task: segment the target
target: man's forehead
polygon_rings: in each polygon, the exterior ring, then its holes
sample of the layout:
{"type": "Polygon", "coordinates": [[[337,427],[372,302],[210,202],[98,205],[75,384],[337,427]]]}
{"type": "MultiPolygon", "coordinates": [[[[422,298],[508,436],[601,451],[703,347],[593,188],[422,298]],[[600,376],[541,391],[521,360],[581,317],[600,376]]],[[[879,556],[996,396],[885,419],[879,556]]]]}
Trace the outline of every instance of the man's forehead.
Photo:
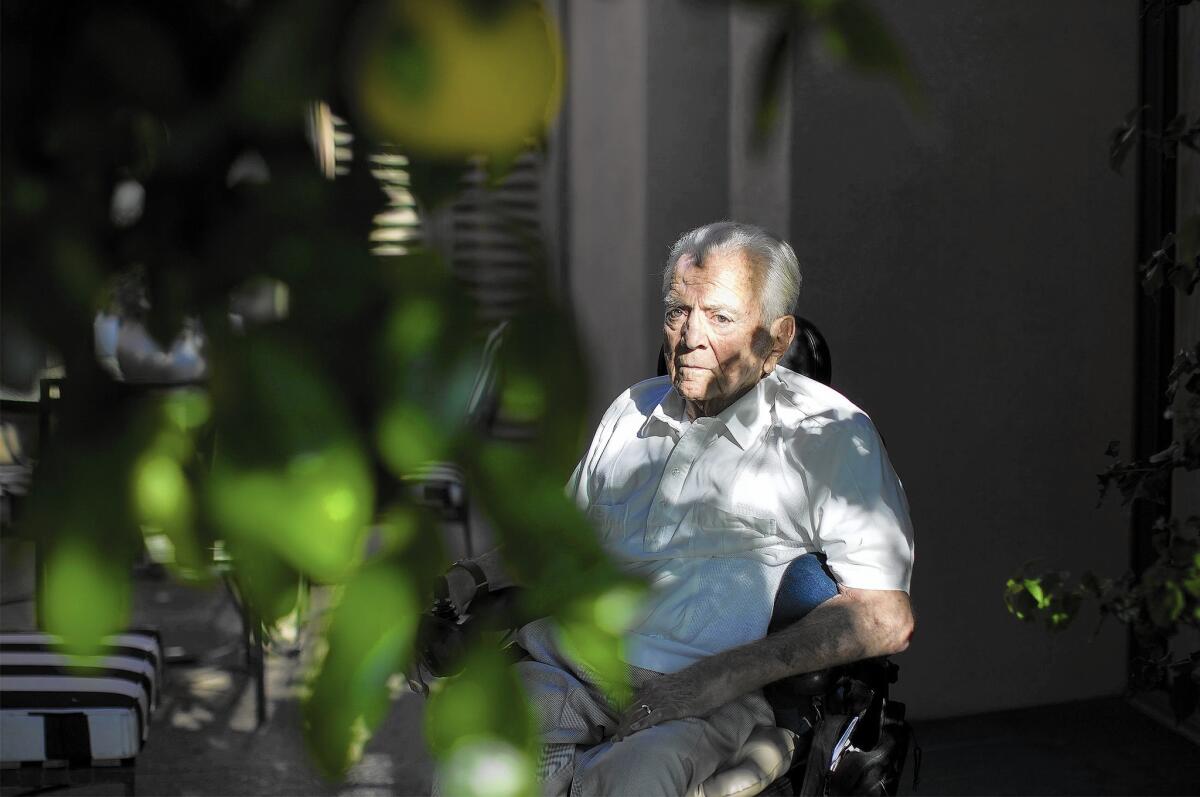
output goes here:
{"type": "Polygon", "coordinates": [[[752,298],[754,287],[754,274],[747,257],[739,249],[731,252],[717,251],[706,253],[702,261],[698,260],[694,254],[681,255],[675,266],[670,293],[673,295],[708,286],[745,300],[752,298]]]}

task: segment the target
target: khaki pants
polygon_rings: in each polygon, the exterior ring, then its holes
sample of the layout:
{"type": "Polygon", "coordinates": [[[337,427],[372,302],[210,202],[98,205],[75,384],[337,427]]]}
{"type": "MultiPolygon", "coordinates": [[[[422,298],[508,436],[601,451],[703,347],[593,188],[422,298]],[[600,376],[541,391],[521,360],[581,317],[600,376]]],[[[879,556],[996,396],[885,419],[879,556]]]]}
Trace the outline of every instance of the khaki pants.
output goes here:
{"type": "MultiPolygon", "coordinates": [[[[760,692],[751,693],[720,708],[707,717],[669,721],[634,734],[617,743],[611,740],[619,715],[604,696],[607,690],[594,673],[560,656],[552,640],[552,625],[546,621],[537,621],[522,628],[516,641],[530,656],[515,665],[535,709],[544,743],[538,770],[544,795],[579,797],[594,795],[682,795],[699,785],[733,757],[757,725],[774,725],[773,713],[760,692]]],[[[635,690],[659,673],[631,666],[631,681],[635,690]]]]}

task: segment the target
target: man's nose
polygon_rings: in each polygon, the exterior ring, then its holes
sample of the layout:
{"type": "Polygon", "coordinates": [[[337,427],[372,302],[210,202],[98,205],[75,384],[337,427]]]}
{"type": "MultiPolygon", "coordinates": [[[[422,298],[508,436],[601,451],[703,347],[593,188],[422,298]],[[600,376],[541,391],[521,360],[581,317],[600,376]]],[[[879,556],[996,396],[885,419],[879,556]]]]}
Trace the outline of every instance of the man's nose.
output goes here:
{"type": "Polygon", "coordinates": [[[688,314],[683,327],[681,339],[684,345],[689,349],[694,349],[703,345],[706,338],[704,332],[704,323],[700,314],[694,312],[688,314]]]}

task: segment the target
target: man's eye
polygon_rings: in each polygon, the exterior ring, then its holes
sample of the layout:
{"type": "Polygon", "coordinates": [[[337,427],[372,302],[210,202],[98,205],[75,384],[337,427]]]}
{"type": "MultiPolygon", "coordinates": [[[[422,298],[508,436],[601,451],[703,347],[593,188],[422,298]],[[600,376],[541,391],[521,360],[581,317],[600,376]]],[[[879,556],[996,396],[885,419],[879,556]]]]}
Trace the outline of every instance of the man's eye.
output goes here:
{"type": "Polygon", "coordinates": [[[727,324],[732,322],[732,319],[725,315],[719,314],[714,317],[714,320],[721,324],[727,324]]]}
{"type": "Polygon", "coordinates": [[[683,309],[678,307],[672,308],[667,310],[666,317],[669,320],[673,320],[677,319],[683,315],[683,309]]]}

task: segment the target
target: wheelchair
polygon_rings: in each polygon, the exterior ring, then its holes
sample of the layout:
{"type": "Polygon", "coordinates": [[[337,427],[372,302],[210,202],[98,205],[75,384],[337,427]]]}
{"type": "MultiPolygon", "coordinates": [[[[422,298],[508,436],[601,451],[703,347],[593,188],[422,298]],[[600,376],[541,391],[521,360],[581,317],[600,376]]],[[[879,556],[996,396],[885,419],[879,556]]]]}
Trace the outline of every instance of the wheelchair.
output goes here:
{"type": "MultiPolygon", "coordinates": [[[[688,797],[750,797],[754,795],[896,795],[912,738],[903,704],[890,699],[889,688],[897,680],[898,666],[882,657],[792,677],[767,685],[763,692],[775,713],[775,725],[758,727],[735,755],[688,797]]],[[[418,668],[433,677],[453,676],[465,651],[489,634],[496,640],[506,639],[504,632],[532,619],[516,616],[518,588],[507,588],[476,597],[467,616],[458,618],[448,600],[438,600],[424,619],[418,668]]],[[[821,555],[812,553],[798,557],[788,566],[776,597],[769,633],[788,626],[837,593],[836,584],[821,555]]],[[[831,379],[831,360],[827,342],[813,323],[797,316],[797,336],[782,364],[828,385],[831,379]]],[[[456,489],[425,490],[425,496],[465,495],[462,484],[456,489]]],[[[914,787],[919,777],[920,749],[914,746],[914,787]]],[[[424,691],[424,680],[410,679],[416,691],[424,691]]],[[[665,359],[659,354],[659,375],[666,374],[665,359]]],[[[488,339],[493,355],[500,342],[488,339]]]]}
{"type": "MultiPolygon", "coordinates": [[[[905,719],[905,705],[890,699],[889,688],[897,679],[898,666],[883,658],[861,661],[823,671],[794,676],[768,685],[763,692],[775,713],[775,725],[757,727],[736,755],[688,797],[750,797],[754,795],[896,795],[913,734],[905,719]]],[[[521,618],[515,611],[520,588],[507,588],[475,598],[466,617],[459,618],[440,601],[426,617],[420,641],[422,670],[434,677],[454,676],[466,650],[490,634],[503,646],[510,646],[503,632],[534,618],[521,618]]],[[[805,554],[787,567],[774,607],[770,633],[792,624],[838,592],[821,554],[805,554]]],[[[915,767],[919,768],[919,748],[914,749],[915,767]]]]}

